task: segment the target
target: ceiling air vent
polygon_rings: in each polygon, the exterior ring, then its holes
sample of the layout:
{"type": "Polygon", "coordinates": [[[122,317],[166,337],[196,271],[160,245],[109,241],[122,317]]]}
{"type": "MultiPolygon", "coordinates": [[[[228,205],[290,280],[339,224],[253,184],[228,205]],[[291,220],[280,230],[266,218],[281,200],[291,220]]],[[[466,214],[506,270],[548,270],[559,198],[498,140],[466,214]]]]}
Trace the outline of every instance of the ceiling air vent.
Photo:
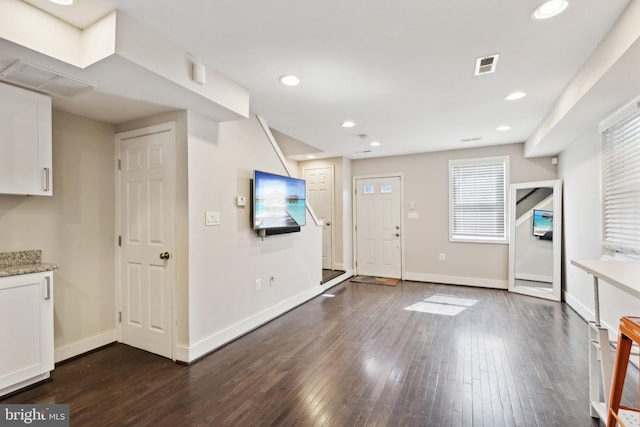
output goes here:
{"type": "Polygon", "coordinates": [[[0,79],[12,83],[25,87],[47,92],[54,95],[59,95],[67,97],[73,97],[83,92],[94,88],[95,86],[71,77],[31,64],[18,60],[0,72],[0,79]]]}
{"type": "Polygon", "coordinates": [[[495,72],[496,67],[499,54],[494,54],[496,55],[492,55],[481,57],[476,59],[475,74],[476,76],[495,72]]]}

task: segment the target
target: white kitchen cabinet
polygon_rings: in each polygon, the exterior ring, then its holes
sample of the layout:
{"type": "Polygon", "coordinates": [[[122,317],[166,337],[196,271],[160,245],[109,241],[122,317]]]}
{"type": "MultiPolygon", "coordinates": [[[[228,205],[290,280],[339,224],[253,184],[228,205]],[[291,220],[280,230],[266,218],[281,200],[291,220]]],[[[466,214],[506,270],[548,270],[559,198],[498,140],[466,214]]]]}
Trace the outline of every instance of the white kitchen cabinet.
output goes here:
{"type": "Polygon", "coordinates": [[[0,396],[48,378],[54,367],[53,302],[53,272],[43,272],[4,277],[0,277],[0,396]]]}
{"type": "Polygon", "coordinates": [[[0,194],[41,195],[52,195],[52,140],[51,117],[51,98],[45,95],[6,84],[0,82],[0,194]]]}

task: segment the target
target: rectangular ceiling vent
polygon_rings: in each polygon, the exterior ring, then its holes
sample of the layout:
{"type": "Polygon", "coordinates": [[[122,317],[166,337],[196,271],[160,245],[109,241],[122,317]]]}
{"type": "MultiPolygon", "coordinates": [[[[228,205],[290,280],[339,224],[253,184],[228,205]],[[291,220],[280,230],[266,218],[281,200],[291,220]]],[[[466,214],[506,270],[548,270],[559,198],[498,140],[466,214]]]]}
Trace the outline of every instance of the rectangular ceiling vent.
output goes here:
{"type": "Polygon", "coordinates": [[[0,79],[17,85],[42,91],[55,95],[67,97],[74,97],[83,92],[95,88],[95,86],[71,77],[31,64],[18,60],[0,72],[0,79]]]}
{"type": "Polygon", "coordinates": [[[476,76],[495,72],[496,67],[499,55],[500,54],[491,55],[482,57],[476,59],[475,72],[476,76]]]}

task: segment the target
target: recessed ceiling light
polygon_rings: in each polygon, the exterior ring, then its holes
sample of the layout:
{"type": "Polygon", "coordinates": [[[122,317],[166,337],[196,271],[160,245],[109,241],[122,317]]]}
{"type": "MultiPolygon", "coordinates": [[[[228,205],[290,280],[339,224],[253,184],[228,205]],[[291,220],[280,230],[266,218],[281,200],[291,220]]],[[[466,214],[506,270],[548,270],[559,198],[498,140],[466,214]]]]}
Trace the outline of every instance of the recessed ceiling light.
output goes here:
{"type": "Polygon", "coordinates": [[[505,97],[505,99],[510,101],[515,100],[521,99],[527,95],[525,92],[519,91],[515,91],[517,92],[514,92],[505,97]]]}
{"type": "Polygon", "coordinates": [[[341,123],[341,126],[346,128],[350,128],[355,126],[355,123],[352,121],[345,121],[341,123]]]}
{"type": "Polygon", "coordinates": [[[315,156],[311,154],[309,155],[307,155],[306,158],[309,159],[315,159],[315,156]]]}
{"type": "Polygon", "coordinates": [[[281,83],[287,86],[296,86],[300,84],[300,80],[297,76],[293,75],[284,75],[279,78],[281,83]]]}
{"type": "Polygon", "coordinates": [[[546,0],[539,4],[535,9],[532,14],[532,19],[538,20],[542,20],[551,18],[560,14],[567,8],[568,4],[568,0],[546,0]]]}
{"type": "Polygon", "coordinates": [[[501,125],[496,128],[496,130],[501,131],[506,131],[511,129],[511,126],[509,125],[501,125]]]}
{"type": "Polygon", "coordinates": [[[370,146],[376,147],[381,145],[381,143],[377,141],[372,141],[370,144],[370,146]]]}
{"type": "Polygon", "coordinates": [[[68,6],[66,5],[72,5],[74,2],[74,0],[48,0],[51,2],[56,4],[68,6]]]}

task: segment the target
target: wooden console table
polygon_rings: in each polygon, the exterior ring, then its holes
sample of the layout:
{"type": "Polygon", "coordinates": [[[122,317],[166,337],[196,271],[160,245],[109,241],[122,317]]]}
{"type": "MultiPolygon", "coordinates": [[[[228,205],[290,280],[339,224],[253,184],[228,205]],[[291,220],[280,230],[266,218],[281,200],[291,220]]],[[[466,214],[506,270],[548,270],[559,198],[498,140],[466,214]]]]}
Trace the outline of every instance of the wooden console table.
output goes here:
{"type": "MultiPolygon", "coordinates": [[[[595,321],[589,322],[589,392],[592,417],[606,420],[607,416],[612,375],[612,360],[608,330],[601,326],[599,292],[599,279],[635,297],[640,298],[640,263],[599,260],[572,260],[571,264],[585,271],[593,276],[593,284],[595,316],[595,321]],[[601,391],[605,401],[600,400],[601,391]]],[[[631,315],[639,313],[627,313],[631,315]]]]}

